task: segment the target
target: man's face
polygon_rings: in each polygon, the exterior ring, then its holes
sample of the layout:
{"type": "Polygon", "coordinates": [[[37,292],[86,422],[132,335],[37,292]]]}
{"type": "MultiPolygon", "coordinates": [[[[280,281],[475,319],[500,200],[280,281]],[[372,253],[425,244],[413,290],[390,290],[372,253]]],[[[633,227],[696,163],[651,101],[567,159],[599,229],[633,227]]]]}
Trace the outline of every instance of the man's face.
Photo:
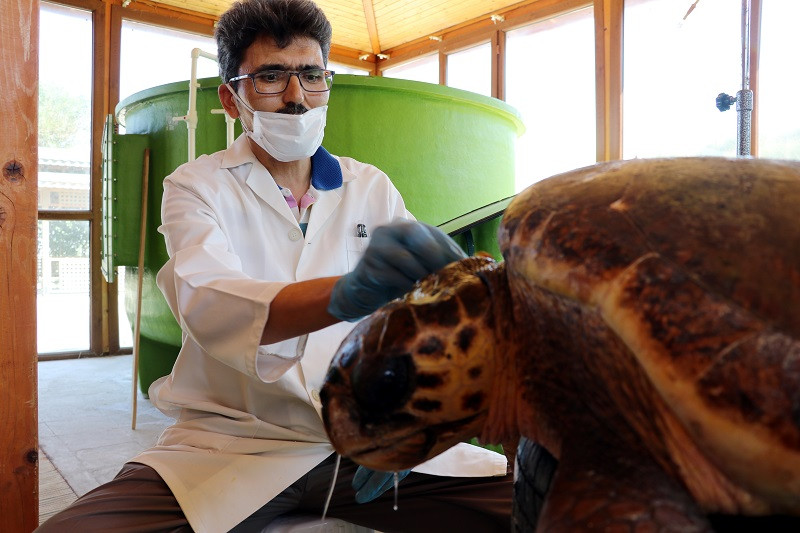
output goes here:
{"type": "MultiPolygon", "coordinates": [[[[307,37],[294,38],[286,48],[279,48],[271,37],[259,37],[246,49],[239,71],[239,75],[257,72],[265,69],[276,70],[303,71],[309,69],[324,69],[325,67],[319,42],[307,37]]],[[[329,96],[328,92],[317,93],[304,91],[296,76],[292,76],[285,91],[276,95],[264,95],[256,93],[251,80],[238,81],[237,91],[255,110],[271,112],[302,113],[310,109],[327,104],[329,96]]]]}

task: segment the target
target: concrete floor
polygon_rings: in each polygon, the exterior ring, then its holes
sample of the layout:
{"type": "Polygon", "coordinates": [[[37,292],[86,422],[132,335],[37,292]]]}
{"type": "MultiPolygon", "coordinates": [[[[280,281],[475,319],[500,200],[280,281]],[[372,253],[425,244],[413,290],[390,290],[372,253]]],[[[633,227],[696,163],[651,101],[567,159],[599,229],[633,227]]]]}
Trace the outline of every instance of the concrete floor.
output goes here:
{"type": "Polygon", "coordinates": [[[172,423],[172,419],[165,416],[139,393],[136,431],[131,429],[132,397],[132,355],[39,362],[38,366],[39,402],[39,446],[78,496],[113,478],[125,462],[143,450],[153,445],[163,429],[172,423]]]}
{"type": "MultiPolygon", "coordinates": [[[[78,497],[114,477],[126,461],[154,444],[160,434],[173,420],[164,415],[138,392],[137,429],[131,430],[131,395],[132,356],[117,356],[40,362],[38,366],[39,400],[39,446],[78,497]]],[[[274,522],[264,531],[271,533],[380,533],[332,518],[322,521],[316,516],[292,516],[274,522]]],[[[42,506],[41,521],[73,502],[75,497],[57,486],[49,489],[40,485],[40,492],[48,494],[47,505],[42,506]]]]}

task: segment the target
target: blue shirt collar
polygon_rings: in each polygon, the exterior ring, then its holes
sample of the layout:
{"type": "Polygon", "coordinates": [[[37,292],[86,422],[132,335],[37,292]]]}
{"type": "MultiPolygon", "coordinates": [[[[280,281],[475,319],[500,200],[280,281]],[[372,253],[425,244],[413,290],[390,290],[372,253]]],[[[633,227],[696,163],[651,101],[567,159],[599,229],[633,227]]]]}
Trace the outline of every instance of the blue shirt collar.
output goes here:
{"type": "Polygon", "coordinates": [[[316,152],[311,156],[311,183],[315,189],[324,191],[336,189],[341,187],[343,182],[342,171],[338,160],[329,153],[324,147],[320,146],[316,152]]]}

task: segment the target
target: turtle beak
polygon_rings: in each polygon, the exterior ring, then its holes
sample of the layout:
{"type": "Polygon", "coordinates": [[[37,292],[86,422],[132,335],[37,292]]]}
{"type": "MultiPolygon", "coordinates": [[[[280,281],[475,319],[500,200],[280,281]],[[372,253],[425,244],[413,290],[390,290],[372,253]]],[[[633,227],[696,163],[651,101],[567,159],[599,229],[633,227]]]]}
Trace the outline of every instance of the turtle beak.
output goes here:
{"type": "Polygon", "coordinates": [[[334,447],[339,454],[371,469],[383,471],[395,471],[407,469],[424,462],[427,458],[433,444],[425,432],[413,432],[404,438],[383,428],[379,435],[351,417],[351,412],[347,406],[342,406],[341,397],[328,397],[329,415],[326,420],[326,429],[334,447]]]}
{"type": "Polygon", "coordinates": [[[374,358],[366,356],[362,361],[351,363],[357,365],[351,370],[352,380],[348,379],[348,374],[335,365],[331,367],[321,392],[323,421],[331,442],[338,453],[366,467],[382,471],[399,471],[417,466],[462,440],[462,434],[478,434],[484,414],[479,413],[457,420],[434,423],[419,418],[405,409],[408,396],[415,386],[415,375],[411,358],[407,354],[390,358],[382,364],[375,364],[374,358]],[[358,368],[358,364],[363,364],[365,368],[358,368]]]}
{"type": "Polygon", "coordinates": [[[427,433],[419,431],[419,421],[412,415],[402,410],[415,387],[415,369],[411,354],[402,353],[375,355],[362,353],[361,357],[355,357],[354,353],[362,350],[360,335],[350,341],[345,341],[334,359],[321,392],[323,421],[334,448],[342,455],[368,467],[386,471],[408,468],[424,461],[435,443],[427,433]]]}
{"type": "Polygon", "coordinates": [[[387,330],[401,329],[408,326],[398,326],[398,321],[407,324],[407,312],[399,308],[397,314],[385,309],[380,311],[360,323],[343,342],[333,359],[321,392],[323,422],[332,444],[338,453],[370,468],[387,471],[409,468],[425,461],[436,444],[435,434],[424,430],[424,424],[405,409],[417,385],[417,370],[412,355],[395,347],[387,347],[383,341],[392,336],[387,330]]]}
{"type": "Polygon", "coordinates": [[[366,422],[359,414],[359,409],[348,396],[332,390],[336,387],[327,385],[322,389],[323,414],[326,430],[336,451],[341,455],[349,458],[355,462],[372,469],[382,471],[398,471],[412,468],[439,454],[461,440],[460,435],[464,433],[465,428],[474,427],[475,434],[480,416],[476,415],[462,420],[427,426],[411,415],[404,413],[399,413],[379,423],[366,422]]]}

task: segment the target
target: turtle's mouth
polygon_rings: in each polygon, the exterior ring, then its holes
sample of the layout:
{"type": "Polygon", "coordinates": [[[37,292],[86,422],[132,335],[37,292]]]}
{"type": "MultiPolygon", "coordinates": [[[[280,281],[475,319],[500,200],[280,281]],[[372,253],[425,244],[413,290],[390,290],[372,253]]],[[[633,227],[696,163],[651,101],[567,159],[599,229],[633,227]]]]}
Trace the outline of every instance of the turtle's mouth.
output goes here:
{"type": "Polygon", "coordinates": [[[370,468],[385,471],[392,471],[411,468],[420,464],[444,451],[459,441],[458,435],[464,434],[464,430],[475,423],[480,415],[476,414],[456,420],[428,426],[399,434],[386,434],[378,442],[370,440],[370,446],[348,450],[346,455],[356,462],[370,468]]]}

